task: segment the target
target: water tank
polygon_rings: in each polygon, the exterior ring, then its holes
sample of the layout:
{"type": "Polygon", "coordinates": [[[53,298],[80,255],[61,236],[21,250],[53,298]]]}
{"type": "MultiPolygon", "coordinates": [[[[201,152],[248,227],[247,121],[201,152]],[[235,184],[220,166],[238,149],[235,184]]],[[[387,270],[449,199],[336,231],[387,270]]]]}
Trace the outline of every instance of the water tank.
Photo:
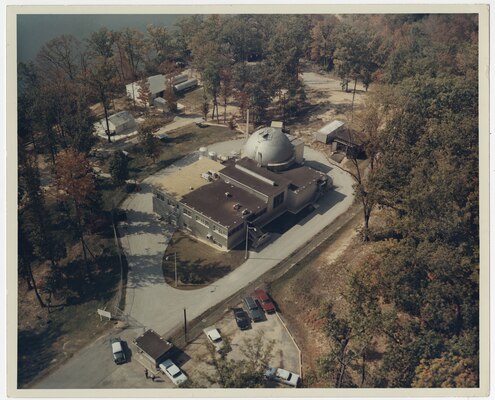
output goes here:
{"type": "Polygon", "coordinates": [[[208,157],[212,160],[216,161],[217,157],[217,153],[215,151],[211,151],[208,153],[208,157]]]}
{"type": "Polygon", "coordinates": [[[200,156],[206,157],[208,155],[208,151],[207,147],[200,147],[199,152],[200,156]]]}

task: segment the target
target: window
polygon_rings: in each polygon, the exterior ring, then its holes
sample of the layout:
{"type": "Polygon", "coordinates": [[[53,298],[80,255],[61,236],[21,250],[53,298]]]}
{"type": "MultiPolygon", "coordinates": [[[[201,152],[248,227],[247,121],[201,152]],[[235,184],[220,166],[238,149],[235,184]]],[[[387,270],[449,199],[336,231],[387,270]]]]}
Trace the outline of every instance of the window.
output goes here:
{"type": "Polygon", "coordinates": [[[207,220],[201,217],[197,216],[196,217],[196,221],[203,225],[207,227],[209,227],[209,224],[207,220]]]}
{"type": "Polygon", "coordinates": [[[165,199],[163,195],[161,193],[157,192],[156,193],[156,197],[162,201],[165,201],[165,199]]]}
{"type": "Polygon", "coordinates": [[[217,225],[213,225],[212,230],[223,236],[226,236],[227,234],[226,230],[216,226],[217,225]]]}
{"type": "Polygon", "coordinates": [[[183,214],[189,217],[190,218],[192,218],[192,214],[191,211],[185,208],[183,210],[183,214]]]}
{"type": "Polygon", "coordinates": [[[273,201],[273,208],[275,208],[283,204],[284,200],[284,192],[280,193],[281,194],[276,195],[273,201]]]}

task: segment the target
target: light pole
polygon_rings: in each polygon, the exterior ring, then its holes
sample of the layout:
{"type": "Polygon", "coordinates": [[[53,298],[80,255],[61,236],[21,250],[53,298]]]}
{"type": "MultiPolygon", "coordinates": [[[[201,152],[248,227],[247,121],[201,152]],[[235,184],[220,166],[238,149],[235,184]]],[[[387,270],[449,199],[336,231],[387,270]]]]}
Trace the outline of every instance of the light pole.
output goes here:
{"type": "Polygon", "coordinates": [[[249,225],[247,225],[246,228],[246,242],[245,255],[245,259],[249,258],[248,257],[248,239],[249,241],[248,234],[249,230],[253,230],[256,231],[256,228],[254,227],[249,227],[249,225]]]}

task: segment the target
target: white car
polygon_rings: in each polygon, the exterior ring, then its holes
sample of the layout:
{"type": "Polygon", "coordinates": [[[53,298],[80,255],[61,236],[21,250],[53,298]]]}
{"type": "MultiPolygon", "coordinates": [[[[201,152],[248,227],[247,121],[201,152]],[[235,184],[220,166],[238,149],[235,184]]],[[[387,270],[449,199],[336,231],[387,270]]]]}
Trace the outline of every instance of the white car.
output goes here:
{"type": "Polygon", "coordinates": [[[206,335],[208,339],[213,345],[215,348],[217,352],[219,352],[223,351],[225,346],[225,342],[223,341],[219,331],[215,328],[211,329],[207,329],[203,331],[206,335]]]}
{"type": "Polygon", "coordinates": [[[273,367],[268,369],[265,373],[265,377],[270,380],[273,380],[290,386],[297,387],[300,379],[299,375],[295,374],[291,372],[280,368],[275,368],[273,367]]]}
{"type": "Polygon", "coordinates": [[[174,384],[178,386],[182,383],[188,380],[187,376],[169,359],[166,359],[166,360],[159,364],[159,368],[167,375],[174,384]]]}

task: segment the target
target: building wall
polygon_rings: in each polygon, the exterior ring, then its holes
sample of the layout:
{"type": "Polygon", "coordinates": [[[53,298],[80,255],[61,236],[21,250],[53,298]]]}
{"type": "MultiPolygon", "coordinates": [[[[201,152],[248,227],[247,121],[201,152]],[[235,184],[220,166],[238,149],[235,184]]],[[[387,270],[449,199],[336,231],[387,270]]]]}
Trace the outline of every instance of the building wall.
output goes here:
{"type": "Polygon", "coordinates": [[[316,182],[309,184],[304,188],[300,188],[296,191],[288,190],[288,196],[287,207],[290,212],[296,213],[306,206],[311,203],[315,196],[317,190],[317,186],[316,182]]]}
{"type": "MultiPolygon", "coordinates": [[[[205,241],[210,241],[215,244],[224,248],[228,248],[229,244],[228,229],[205,216],[175,200],[173,197],[157,189],[153,189],[153,211],[155,212],[182,230],[205,241]],[[211,240],[206,236],[211,234],[211,240]]],[[[235,241],[236,237],[231,238],[235,241]]]]}

